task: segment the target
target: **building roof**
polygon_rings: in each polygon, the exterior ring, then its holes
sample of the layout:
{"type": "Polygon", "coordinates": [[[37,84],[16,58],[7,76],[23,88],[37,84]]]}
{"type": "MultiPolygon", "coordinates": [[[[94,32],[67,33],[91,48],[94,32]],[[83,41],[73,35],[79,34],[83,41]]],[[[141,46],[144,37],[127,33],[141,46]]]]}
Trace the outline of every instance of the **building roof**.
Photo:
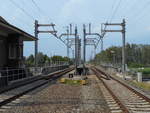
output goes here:
{"type": "Polygon", "coordinates": [[[0,22],[2,22],[8,24],[8,23],[4,18],[0,16],[0,22]]]}
{"type": "Polygon", "coordinates": [[[0,34],[4,36],[8,36],[10,34],[16,34],[20,35],[21,39],[22,37],[24,41],[33,41],[38,39],[28,33],[10,24],[2,17],[0,15],[0,27],[1,31],[0,29],[0,34]]]}

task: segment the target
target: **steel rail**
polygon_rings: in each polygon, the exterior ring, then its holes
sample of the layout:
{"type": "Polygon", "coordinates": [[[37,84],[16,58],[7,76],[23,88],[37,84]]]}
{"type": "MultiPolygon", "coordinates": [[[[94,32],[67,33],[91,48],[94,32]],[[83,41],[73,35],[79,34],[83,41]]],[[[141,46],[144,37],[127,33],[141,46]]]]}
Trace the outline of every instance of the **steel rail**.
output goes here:
{"type": "MultiPolygon", "coordinates": [[[[24,95],[38,88],[39,88],[44,85],[48,83],[50,81],[47,80],[42,83],[34,87],[20,93],[11,97],[0,102],[0,107],[1,107],[11,102],[24,95]]],[[[75,68],[68,68],[70,69],[66,69],[62,71],[58,72],[56,72],[47,76],[47,79],[55,80],[67,73],[73,70],[75,68]],[[56,75],[58,76],[55,76],[56,75]]],[[[44,78],[45,77],[41,78],[44,79],[44,78]]]]}
{"type": "Polygon", "coordinates": [[[103,71],[97,68],[95,69],[99,70],[99,72],[103,73],[101,74],[107,75],[112,79],[114,80],[128,89],[136,94],[141,97],[145,100],[150,103],[150,98],[141,93],[132,87],[119,80],[115,78],[110,75],[107,74],[103,71]]]}
{"type": "Polygon", "coordinates": [[[130,113],[126,106],[120,101],[120,100],[113,92],[108,86],[101,78],[101,77],[98,75],[103,74],[98,71],[97,70],[97,69],[92,68],[92,71],[95,73],[99,80],[101,80],[103,84],[108,91],[112,96],[117,103],[123,111],[125,113],[130,113]]]}

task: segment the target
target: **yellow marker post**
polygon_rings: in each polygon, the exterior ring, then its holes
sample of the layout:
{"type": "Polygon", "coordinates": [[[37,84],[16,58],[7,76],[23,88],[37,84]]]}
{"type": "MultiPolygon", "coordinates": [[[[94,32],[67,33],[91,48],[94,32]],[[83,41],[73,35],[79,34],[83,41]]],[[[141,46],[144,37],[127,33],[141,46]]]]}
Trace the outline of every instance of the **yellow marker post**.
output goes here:
{"type": "Polygon", "coordinates": [[[61,78],[60,82],[63,83],[65,83],[66,79],[65,78],[61,78]]]}

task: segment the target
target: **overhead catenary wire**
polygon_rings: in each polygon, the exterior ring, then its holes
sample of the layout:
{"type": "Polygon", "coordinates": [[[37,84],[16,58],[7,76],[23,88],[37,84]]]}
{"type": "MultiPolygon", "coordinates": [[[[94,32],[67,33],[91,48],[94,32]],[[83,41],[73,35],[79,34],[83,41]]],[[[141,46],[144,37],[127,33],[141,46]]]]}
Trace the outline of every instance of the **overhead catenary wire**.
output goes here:
{"type": "Polygon", "coordinates": [[[117,0],[113,1],[113,2],[110,9],[110,14],[109,14],[106,22],[108,22],[111,17],[111,16],[113,12],[114,6],[115,8],[116,1],[117,0]]]}
{"type": "MultiPolygon", "coordinates": [[[[22,23],[18,23],[18,22],[16,23],[20,25],[18,27],[23,29],[23,30],[27,32],[32,33],[31,30],[31,26],[33,26],[28,24],[32,23],[31,24],[33,23],[27,19],[28,18],[24,19],[26,18],[22,18],[22,16],[18,16],[17,19],[15,19],[16,22],[17,20],[21,22],[22,23]]],[[[19,9],[21,13],[28,17],[29,17],[30,20],[33,19],[31,20],[35,20],[33,16],[29,13],[17,3],[13,0],[9,0],[13,6],[14,5],[17,9],[19,9]]],[[[13,16],[12,18],[17,18],[13,16]]],[[[13,20],[13,23],[11,24],[15,24],[13,20]]],[[[23,5],[25,5],[24,2],[23,5]]]]}
{"type": "MultiPolygon", "coordinates": [[[[112,12],[115,6],[115,2],[116,4],[115,0],[112,4],[111,9],[110,7],[110,16],[109,14],[107,19],[106,17],[107,20],[106,21],[107,24],[109,22],[109,18],[111,18],[111,15],[110,17],[111,13],[114,13],[112,12]]],[[[101,33],[101,38],[100,36],[101,40],[100,38],[101,42],[105,36],[106,32],[102,32],[101,33]]],[[[107,26],[105,26],[104,29],[104,31],[106,30],[107,26]]],[[[98,42],[96,46],[98,46],[99,42],[98,42]]],[[[102,30],[102,29],[101,28],[101,30],[102,30]]]]}
{"type": "MultiPolygon", "coordinates": [[[[111,17],[110,17],[110,23],[111,23],[115,16],[121,4],[122,0],[119,0],[119,1],[116,7],[115,7],[116,2],[113,2],[110,12],[113,11],[111,17]],[[113,11],[113,9],[115,10],[113,11]],[[114,8],[115,8],[115,9],[114,8]]],[[[101,35],[103,39],[106,34],[106,32],[102,32],[102,34],[101,35]]],[[[104,29],[103,29],[104,31],[106,30],[107,26],[105,25],[104,29]]],[[[108,20],[106,21],[107,24],[109,22],[109,17],[108,17],[108,20]]]]}
{"type": "Polygon", "coordinates": [[[146,9],[150,6],[150,1],[149,1],[147,2],[142,6],[144,7],[141,7],[140,11],[136,11],[138,12],[132,16],[134,17],[130,20],[130,22],[135,21],[133,22],[134,24],[135,22],[137,23],[138,20],[139,22],[140,18],[142,18],[142,16],[141,16],[145,10],[146,9]],[[137,20],[137,21],[136,21],[135,20],[137,20]]]}
{"type": "Polygon", "coordinates": [[[130,17],[127,19],[131,20],[129,22],[130,24],[133,20],[133,24],[134,22],[138,23],[136,22],[140,20],[139,18],[141,17],[142,18],[141,16],[142,14],[145,10],[146,9],[147,9],[149,5],[150,7],[150,1],[148,0],[145,2],[145,0],[143,6],[140,2],[140,6],[138,10],[137,8],[134,12],[136,13],[132,13],[135,6],[139,5],[139,1],[138,0],[134,0],[130,6],[131,7],[127,7],[129,8],[123,13],[122,12],[123,17],[130,17]],[[137,21],[135,21],[136,19],[137,21]]]}
{"type": "MultiPolygon", "coordinates": [[[[44,17],[45,22],[47,23],[48,20],[50,22],[51,19],[50,19],[44,11],[44,10],[40,8],[38,4],[37,4],[35,0],[31,0],[34,5],[40,13],[41,17],[44,17]]],[[[57,33],[53,34],[56,38],[58,38],[57,34],[55,34],[57,33]]],[[[52,27],[53,31],[55,29],[53,25],[52,27]]],[[[47,30],[48,30],[48,29],[47,28],[47,30]]]]}
{"type": "Polygon", "coordinates": [[[112,15],[110,19],[110,21],[111,23],[114,18],[121,4],[122,0],[119,0],[119,1],[112,15]]]}
{"type": "MultiPolygon", "coordinates": [[[[107,19],[106,22],[107,24],[109,22],[109,18],[113,18],[111,16],[110,17],[111,13],[113,13],[113,10],[115,6],[116,2],[116,0],[112,3],[112,5],[110,9],[110,16],[109,14],[107,19]]],[[[103,38],[105,34],[105,33],[104,31],[101,35],[102,35],[103,38]]],[[[107,26],[106,27],[105,25],[104,30],[106,30],[107,26]]]]}
{"type": "Polygon", "coordinates": [[[34,15],[35,18],[39,18],[37,17],[41,18],[39,17],[41,16],[39,12],[34,5],[30,2],[26,2],[26,0],[20,0],[20,3],[22,3],[22,7],[25,9],[30,9],[30,12],[27,12],[31,14],[29,15],[34,15]]]}
{"type": "MultiPolygon", "coordinates": [[[[110,8],[110,15],[109,14],[107,20],[106,21],[107,24],[109,22],[109,18],[110,18],[110,23],[112,21],[113,14],[114,13],[113,10],[115,8],[116,0],[112,4],[111,8],[110,8]],[[112,15],[111,15],[112,12],[112,15]],[[111,16],[110,15],[111,15],[111,16]]],[[[101,33],[102,38],[104,38],[105,34],[107,34],[105,32],[101,33]]],[[[107,26],[104,27],[104,30],[106,30],[107,26]]]]}
{"type": "MultiPolygon", "coordinates": [[[[48,19],[49,22],[50,20],[46,14],[39,6],[35,1],[36,0],[31,0],[34,5],[40,13],[42,17],[43,16],[44,17],[46,24],[48,19]]],[[[58,34],[57,33],[53,33],[52,35],[61,41],[66,45],[65,41],[63,39],[59,38],[58,34]]],[[[56,31],[54,26],[52,26],[53,31],[56,31]]],[[[48,31],[48,28],[47,29],[48,31]]]]}
{"type": "Polygon", "coordinates": [[[123,15],[121,16],[125,18],[126,17],[130,17],[127,19],[131,20],[129,21],[130,23],[132,19],[132,21],[135,21],[135,18],[138,22],[139,18],[137,18],[141,16],[140,15],[144,12],[147,7],[148,9],[149,4],[150,6],[150,1],[148,0],[146,2],[144,5],[140,4],[140,6],[141,6],[139,10],[136,9],[133,13],[133,11],[134,7],[138,5],[139,5],[139,1],[137,0],[133,0],[135,1],[130,2],[132,1],[126,2],[128,3],[125,8],[127,9],[125,10],[124,11],[121,15],[123,15]],[[129,4],[130,3],[132,4],[129,4]]]}
{"type": "MultiPolygon", "coordinates": [[[[16,2],[15,0],[9,0],[16,8],[20,9],[21,12],[23,12],[23,14],[25,14],[25,15],[34,21],[37,19],[34,16],[32,16],[32,14],[29,13],[28,11],[27,12],[25,8],[20,6],[20,4],[16,2]]],[[[34,0],[32,0],[32,2],[37,9],[39,13],[38,14],[39,14],[39,17],[41,16],[41,17],[44,17],[44,19],[45,21],[49,21],[50,19],[47,17],[46,13],[38,5],[34,0]],[[45,15],[44,14],[45,14],[45,15]],[[43,16],[42,16],[43,15],[43,16]]],[[[55,37],[58,38],[57,34],[53,34],[55,37]]],[[[55,30],[54,26],[52,27],[53,30],[55,30]]],[[[60,41],[65,42],[63,40],[60,41]]],[[[28,25],[28,24],[25,24],[28,25]]],[[[22,2],[22,1],[21,2],[22,2]]],[[[23,3],[24,4],[24,3],[23,3]]],[[[26,5],[26,4],[25,4],[26,5]]],[[[26,22],[25,22],[26,23],[26,22]]],[[[28,23],[28,22],[27,22],[28,23]]],[[[71,49],[72,49],[72,48],[71,49]]]]}
{"type": "Polygon", "coordinates": [[[33,4],[37,7],[37,8],[41,13],[41,9],[34,0],[31,0],[33,4]]]}
{"type": "Polygon", "coordinates": [[[129,1],[125,8],[127,9],[125,10],[124,11],[122,14],[124,18],[127,14],[132,14],[128,12],[134,11],[133,10],[134,6],[136,6],[138,2],[137,1],[139,0],[132,0],[132,2],[129,0],[129,1]],[[129,3],[130,3],[130,4],[129,5],[129,3]]]}
{"type": "Polygon", "coordinates": [[[33,4],[37,9],[40,13],[45,19],[46,20],[50,21],[51,20],[43,9],[41,9],[35,0],[31,0],[33,4]]]}
{"type": "MultiPolygon", "coordinates": [[[[115,7],[116,2],[114,1],[111,7],[110,13],[112,11],[112,15],[110,14],[111,15],[110,17],[110,22],[112,22],[113,18],[114,18],[116,13],[116,14],[121,4],[122,0],[119,0],[119,2],[118,2],[117,6],[115,7]],[[114,12],[113,9],[114,9],[114,12]],[[114,8],[115,8],[115,9],[114,8]]],[[[109,16],[106,22],[107,24],[109,22],[109,16]]],[[[107,28],[107,26],[105,26],[104,30],[107,28]]],[[[102,34],[105,35],[105,33],[102,34]]]]}
{"type": "Polygon", "coordinates": [[[26,15],[33,20],[34,20],[36,19],[25,10],[21,7],[19,6],[21,5],[17,4],[14,0],[9,0],[12,4],[18,8],[26,15]]]}
{"type": "MultiPolygon", "coordinates": [[[[13,0],[9,0],[12,4],[18,8],[26,15],[31,19],[34,21],[37,20],[31,15],[24,9],[17,3],[13,0]]],[[[43,14],[43,12],[40,8],[39,6],[38,8],[38,6],[34,0],[32,0],[32,1],[37,8],[39,12],[40,10],[42,13],[40,14],[43,14]]],[[[54,29],[54,28],[53,27],[53,29],[54,29]]]]}

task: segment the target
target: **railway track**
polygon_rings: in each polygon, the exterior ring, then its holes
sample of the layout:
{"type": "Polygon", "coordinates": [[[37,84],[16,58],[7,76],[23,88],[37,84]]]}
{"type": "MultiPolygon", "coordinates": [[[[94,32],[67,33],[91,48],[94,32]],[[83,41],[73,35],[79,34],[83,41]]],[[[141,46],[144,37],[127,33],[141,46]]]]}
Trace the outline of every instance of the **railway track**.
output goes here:
{"type": "Polygon", "coordinates": [[[32,83],[27,84],[20,87],[18,87],[14,89],[10,90],[0,94],[0,108],[1,108],[5,105],[12,102],[13,101],[30,92],[36,89],[41,87],[42,86],[46,84],[50,81],[58,79],[58,78],[67,73],[73,70],[73,68],[68,68],[70,69],[66,69],[62,71],[56,72],[47,76],[42,78],[42,79],[35,81],[32,83]]]}
{"type": "MultiPolygon", "coordinates": [[[[150,99],[141,93],[137,91],[128,85],[109,75],[110,80],[104,78],[100,76],[105,72],[97,68],[92,68],[93,71],[102,82],[103,84],[102,88],[101,88],[104,93],[104,96],[107,102],[109,107],[110,107],[111,112],[115,112],[132,113],[150,113],[150,99]],[[117,109],[112,109],[111,110],[112,106],[117,109]]],[[[106,77],[107,78],[108,76],[106,77]]]]}

